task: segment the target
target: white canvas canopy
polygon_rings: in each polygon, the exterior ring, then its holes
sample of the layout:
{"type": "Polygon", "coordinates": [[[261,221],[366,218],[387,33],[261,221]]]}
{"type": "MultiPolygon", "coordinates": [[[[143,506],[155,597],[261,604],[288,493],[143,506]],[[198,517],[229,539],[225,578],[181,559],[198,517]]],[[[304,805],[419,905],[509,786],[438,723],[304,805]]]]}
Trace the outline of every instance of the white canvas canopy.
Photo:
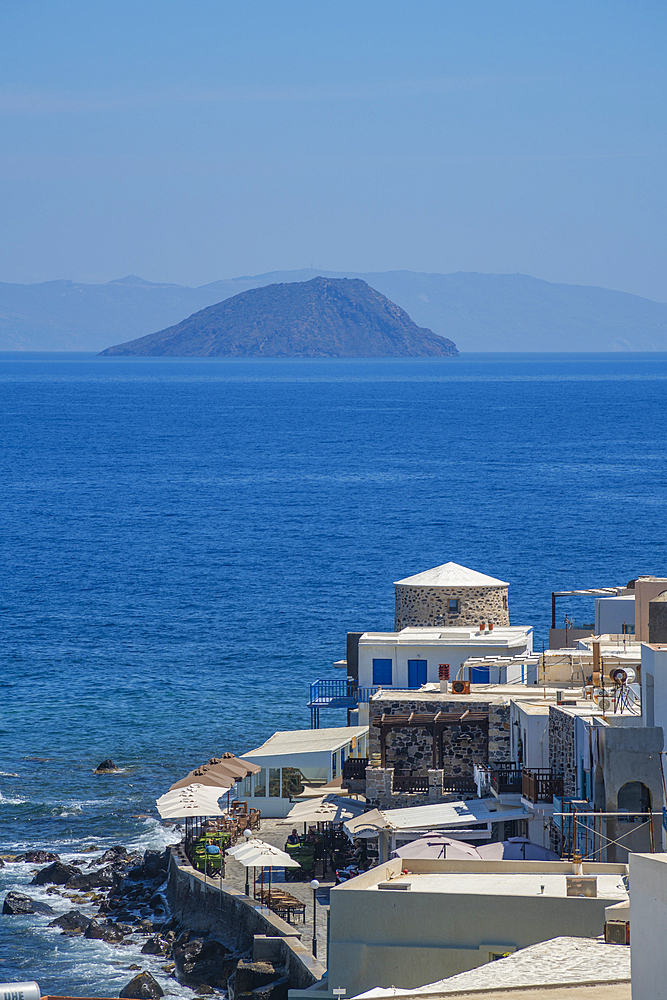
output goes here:
{"type": "Polygon", "coordinates": [[[218,803],[218,799],[222,793],[222,789],[196,784],[192,784],[174,791],[170,791],[155,801],[161,818],[168,819],[223,815],[218,803]]]}
{"type": "Polygon", "coordinates": [[[285,819],[280,821],[280,825],[294,825],[302,823],[311,824],[322,822],[343,823],[363,813],[366,807],[364,803],[353,800],[341,798],[335,795],[329,795],[316,799],[312,799],[299,802],[293,807],[285,819]]]}
{"type": "Polygon", "coordinates": [[[299,863],[288,854],[268,843],[258,839],[251,839],[244,843],[236,846],[227,851],[228,855],[233,857],[245,867],[255,867],[270,868],[285,867],[292,868],[301,867],[299,863]]]}

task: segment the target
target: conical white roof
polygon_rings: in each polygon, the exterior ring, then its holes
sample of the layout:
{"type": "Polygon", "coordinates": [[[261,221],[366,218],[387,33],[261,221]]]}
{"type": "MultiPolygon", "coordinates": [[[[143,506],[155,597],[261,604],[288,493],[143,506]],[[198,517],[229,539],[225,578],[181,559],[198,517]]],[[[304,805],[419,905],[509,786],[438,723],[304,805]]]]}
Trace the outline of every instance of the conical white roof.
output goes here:
{"type": "Polygon", "coordinates": [[[396,585],[439,587],[506,587],[510,585],[500,580],[475,571],[450,561],[437,567],[395,582],[396,585]]]}

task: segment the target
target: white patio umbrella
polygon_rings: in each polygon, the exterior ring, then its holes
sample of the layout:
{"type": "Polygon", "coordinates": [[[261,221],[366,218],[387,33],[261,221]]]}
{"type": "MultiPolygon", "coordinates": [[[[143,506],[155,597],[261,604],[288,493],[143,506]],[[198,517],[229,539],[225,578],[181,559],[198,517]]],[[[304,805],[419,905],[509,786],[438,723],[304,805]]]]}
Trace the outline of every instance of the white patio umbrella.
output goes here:
{"type": "Polygon", "coordinates": [[[432,835],[428,835],[405,844],[392,853],[393,855],[404,859],[417,859],[422,858],[437,859],[441,858],[452,859],[459,859],[470,858],[479,860],[481,856],[476,848],[462,841],[453,839],[436,833],[432,835]]]}
{"type": "Polygon", "coordinates": [[[244,843],[240,844],[229,850],[227,854],[232,856],[246,868],[253,867],[254,870],[258,867],[269,869],[269,879],[268,902],[270,906],[271,892],[271,870],[276,867],[288,868],[302,867],[299,863],[288,854],[266,842],[253,838],[244,843]]]}
{"type": "Polygon", "coordinates": [[[279,821],[279,825],[294,825],[300,823],[312,824],[322,822],[343,823],[363,813],[366,808],[365,804],[354,800],[342,799],[335,795],[329,795],[316,799],[311,799],[296,803],[290,811],[285,819],[279,821]]]}
{"type": "Polygon", "coordinates": [[[155,801],[161,818],[190,818],[215,815],[219,816],[223,815],[218,803],[218,799],[222,793],[221,788],[210,787],[199,784],[192,784],[177,790],[168,792],[155,801]]]}

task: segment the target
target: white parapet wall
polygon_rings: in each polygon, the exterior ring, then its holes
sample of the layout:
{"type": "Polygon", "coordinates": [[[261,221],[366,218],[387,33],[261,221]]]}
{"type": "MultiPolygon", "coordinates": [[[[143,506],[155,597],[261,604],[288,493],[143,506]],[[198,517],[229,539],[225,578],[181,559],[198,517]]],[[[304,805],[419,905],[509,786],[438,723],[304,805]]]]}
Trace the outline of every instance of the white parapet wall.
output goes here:
{"type": "Polygon", "coordinates": [[[667,853],[654,854],[630,854],[630,936],[632,963],[632,1000],[662,1000],[667,997],[667,950],[665,946],[665,930],[667,926],[667,853]]]}

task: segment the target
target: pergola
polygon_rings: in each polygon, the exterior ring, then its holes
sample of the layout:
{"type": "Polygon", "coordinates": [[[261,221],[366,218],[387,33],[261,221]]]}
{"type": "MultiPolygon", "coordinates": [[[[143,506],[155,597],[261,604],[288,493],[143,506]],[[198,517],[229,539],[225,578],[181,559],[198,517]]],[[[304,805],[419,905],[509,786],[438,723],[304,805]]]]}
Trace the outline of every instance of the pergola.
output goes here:
{"type": "Polygon", "coordinates": [[[483,712],[466,710],[461,713],[439,711],[435,714],[414,712],[399,714],[389,714],[383,713],[381,717],[374,717],[373,726],[380,729],[381,761],[381,767],[386,768],[386,742],[388,733],[393,729],[410,727],[424,729],[432,735],[433,757],[432,767],[436,769],[442,765],[442,734],[453,726],[464,724],[474,724],[488,727],[489,720],[488,712],[483,712]]]}

